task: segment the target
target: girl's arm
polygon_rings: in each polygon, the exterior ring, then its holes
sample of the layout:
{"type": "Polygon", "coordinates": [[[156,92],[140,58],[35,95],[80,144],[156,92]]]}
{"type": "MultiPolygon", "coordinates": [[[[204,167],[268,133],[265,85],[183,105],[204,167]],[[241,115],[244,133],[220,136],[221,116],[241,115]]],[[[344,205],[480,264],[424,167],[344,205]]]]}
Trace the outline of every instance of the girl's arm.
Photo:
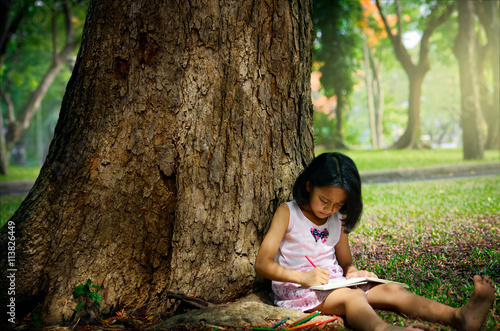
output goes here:
{"type": "Polygon", "coordinates": [[[355,267],[350,249],[348,235],[344,232],[342,227],[342,230],[339,241],[335,247],[335,252],[337,260],[344,271],[344,275],[346,278],[357,277],[377,277],[374,273],[363,270],[359,270],[355,267]]]}
{"type": "Polygon", "coordinates": [[[270,228],[261,245],[255,263],[255,269],[258,275],[271,280],[296,283],[306,286],[311,286],[328,283],[328,270],[321,268],[316,268],[309,272],[304,273],[283,267],[274,260],[282,240],[288,227],[290,214],[289,209],[287,205],[281,205],[276,211],[271,224],[270,228]]]}

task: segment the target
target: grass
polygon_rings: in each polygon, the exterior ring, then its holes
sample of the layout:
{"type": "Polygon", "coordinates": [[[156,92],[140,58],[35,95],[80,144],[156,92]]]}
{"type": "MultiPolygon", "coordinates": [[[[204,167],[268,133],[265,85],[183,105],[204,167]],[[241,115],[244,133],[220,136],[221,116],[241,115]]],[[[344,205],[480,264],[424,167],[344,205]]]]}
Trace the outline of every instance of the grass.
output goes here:
{"type": "MultiPolygon", "coordinates": [[[[353,253],[358,267],[371,270],[380,276],[408,283],[411,291],[454,307],[463,305],[472,291],[472,277],[476,274],[487,275],[500,285],[500,215],[498,206],[500,206],[500,175],[453,179],[364,185],[363,190],[365,205],[365,211],[359,226],[350,236],[353,253]]],[[[496,325],[500,325],[500,286],[497,290],[497,301],[485,324],[486,330],[494,330],[496,325]]],[[[403,325],[407,319],[393,313],[381,312],[385,319],[403,325]]]]}
{"type": "MultiPolygon", "coordinates": [[[[351,157],[355,161],[359,171],[366,171],[386,169],[415,168],[428,166],[432,166],[467,163],[472,162],[500,162],[500,151],[490,150],[485,151],[484,159],[480,160],[473,160],[463,161],[462,149],[424,149],[422,150],[355,150],[341,151],[351,157]]],[[[0,175],[0,182],[5,181],[9,181],[31,179],[33,180],[37,178],[41,168],[40,166],[33,166],[29,167],[23,166],[9,166],[9,175],[0,175]]],[[[324,151],[317,150],[316,155],[324,151]]]]}
{"type": "Polygon", "coordinates": [[[19,195],[4,195],[0,196],[1,203],[0,204],[0,230],[3,226],[14,213],[20,205],[24,199],[26,195],[24,193],[19,195]]]}
{"type": "Polygon", "coordinates": [[[31,179],[34,180],[38,177],[41,167],[42,166],[9,166],[9,174],[7,175],[0,174],[0,182],[9,181],[23,180],[27,180],[31,179]]]}
{"type": "MultiPolygon", "coordinates": [[[[360,172],[367,171],[387,169],[415,168],[433,166],[468,163],[473,162],[500,162],[500,151],[496,150],[487,150],[484,155],[484,159],[480,160],[472,160],[464,161],[462,149],[423,149],[421,150],[379,150],[363,151],[349,150],[341,152],[352,158],[355,162],[360,172]]],[[[323,152],[324,151],[317,151],[316,154],[323,152]]]]}

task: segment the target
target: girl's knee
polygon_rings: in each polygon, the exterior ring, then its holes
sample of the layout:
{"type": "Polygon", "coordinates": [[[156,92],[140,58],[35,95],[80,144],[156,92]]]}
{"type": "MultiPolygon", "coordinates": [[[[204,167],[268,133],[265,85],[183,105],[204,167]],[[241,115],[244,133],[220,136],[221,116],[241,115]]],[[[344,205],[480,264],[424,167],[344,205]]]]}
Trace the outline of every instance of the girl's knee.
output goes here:
{"type": "Polygon", "coordinates": [[[376,286],[381,288],[380,289],[384,291],[388,294],[396,295],[398,294],[407,292],[405,288],[402,286],[398,284],[390,283],[386,284],[383,284],[376,286]]]}
{"type": "Polygon", "coordinates": [[[349,304],[355,304],[359,305],[368,304],[365,292],[361,289],[349,288],[343,288],[334,291],[330,293],[326,299],[321,305],[316,308],[326,314],[345,315],[346,309],[349,304]]]}

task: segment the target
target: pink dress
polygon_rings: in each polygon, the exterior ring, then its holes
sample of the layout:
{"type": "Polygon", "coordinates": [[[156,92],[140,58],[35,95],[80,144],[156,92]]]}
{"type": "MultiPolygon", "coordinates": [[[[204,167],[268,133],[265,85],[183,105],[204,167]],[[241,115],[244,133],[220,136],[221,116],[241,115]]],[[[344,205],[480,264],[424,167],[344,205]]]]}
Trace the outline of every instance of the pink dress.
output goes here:
{"type": "MultiPolygon", "coordinates": [[[[330,216],[324,224],[319,226],[310,221],[302,212],[295,200],[287,203],[290,213],[289,224],[274,261],[290,269],[306,272],[314,268],[305,257],[306,255],[313,261],[316,266],[324,268],[330,271],[330,278],[335,278],[343,276],[343,270],[337,261],[335,254],[335,246],[339,241],[342,228],[340,212],[330,216]]],[[[309,290],[311,289],[303,288],[298,284],[273,281],[272,286],[275,304],[280,307],[304,311],[313,309],[322,303],[331,291],[309,290]]]]}

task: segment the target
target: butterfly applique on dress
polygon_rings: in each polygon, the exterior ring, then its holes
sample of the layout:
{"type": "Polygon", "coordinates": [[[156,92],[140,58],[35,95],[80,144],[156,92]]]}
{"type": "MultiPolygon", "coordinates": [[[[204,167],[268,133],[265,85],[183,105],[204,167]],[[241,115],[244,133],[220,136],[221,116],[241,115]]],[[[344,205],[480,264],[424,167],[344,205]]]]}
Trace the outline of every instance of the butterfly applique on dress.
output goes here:
{"type": "Polygon", "coordinates": [[[311,228],[310,231],[313,236],[314,237],[316,242],[317,242],[320,238],[322,242],[325,243],[329,235],[329,233],[328,229],[325,229],[321,232],[315,228],[311,228]]]}

